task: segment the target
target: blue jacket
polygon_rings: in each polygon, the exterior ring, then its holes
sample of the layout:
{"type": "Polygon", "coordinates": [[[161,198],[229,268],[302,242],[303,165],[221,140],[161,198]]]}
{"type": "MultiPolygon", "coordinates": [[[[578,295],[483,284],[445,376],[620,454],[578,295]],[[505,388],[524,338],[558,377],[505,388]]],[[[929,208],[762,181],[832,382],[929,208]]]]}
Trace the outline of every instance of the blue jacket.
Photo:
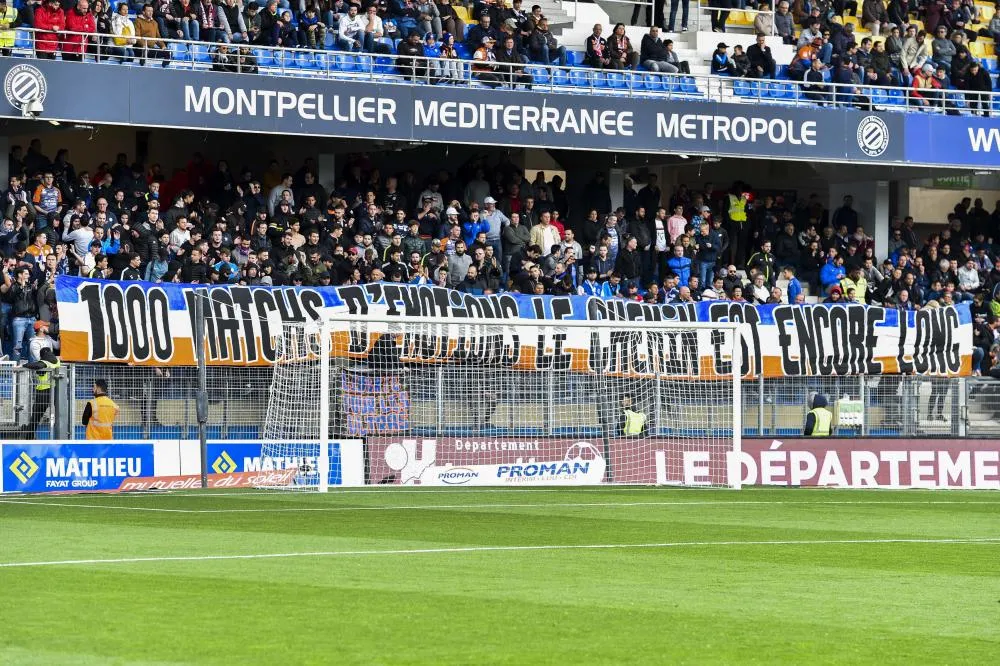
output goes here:
{"type": "Polygon", "coordinates": [[[589,296],[595,296],[605,299],[609,299],[613,296],[607,282],[596,281],[592,283],[585,280],[581,286],[584,295],[589,296]]]}
{"type": "Polygon", "coordinates": [[[789,282],[787,287],[788,299],[789,304],[794,304],[798,295],[802,293],[802,289],[799,280],[794,276],[789,282]]]}
{"type": "Polygon", "coordinates": [[[828,261],[820,270],[820,282],[825,287],[829,287],[833,285],[838,284],[845,275],[843,268],[835,265],[832,261],[828,261]]]}
{"type": "Polygon", "coordinates": [[[490,227],[489,223],[481,219],[477,222],[473,222],[470,220],[465,221],[462,225],[463,233],[463,239],[468,247],[475,241],[476,235],[481,232],[489,233],[490,227]]]}
{"type": "Polygon", "coordinates": [[[689,279],[691,275],[691,260],[684,256],[678,257],[672,256],[667,262],[668,267],[678,276],[680,285],[687,285],[689,279]]]}

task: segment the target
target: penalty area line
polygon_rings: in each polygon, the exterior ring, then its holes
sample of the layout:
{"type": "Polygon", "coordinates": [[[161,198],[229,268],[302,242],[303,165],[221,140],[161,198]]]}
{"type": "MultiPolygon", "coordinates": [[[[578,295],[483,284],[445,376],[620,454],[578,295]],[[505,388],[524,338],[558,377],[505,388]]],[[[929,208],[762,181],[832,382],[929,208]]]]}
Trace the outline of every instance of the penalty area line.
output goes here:
{"type": "Polygon", "coordinates": [[[0,568],[16,568],[119,564],[274,559],[301,558],[389,556],[544,551],[594,550],[663,549],[693,547],[831,545],[896,545],[901,544],[942,545],[1000,545],[1000,537],[991,538],[889,539],[804,540],[718,541],[692,541],[626,544],[525,545],[517,546],[484,546],[411,549],[330,551],[278,553],[148,557],[22,562],[12,562],[0,563],[0,568]]]}

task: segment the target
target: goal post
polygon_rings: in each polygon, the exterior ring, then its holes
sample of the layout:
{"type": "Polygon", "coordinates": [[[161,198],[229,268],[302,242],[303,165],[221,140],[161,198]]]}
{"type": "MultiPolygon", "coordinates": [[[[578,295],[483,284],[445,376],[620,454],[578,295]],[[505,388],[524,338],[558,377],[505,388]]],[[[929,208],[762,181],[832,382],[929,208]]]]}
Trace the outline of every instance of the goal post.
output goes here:
{"type": "Polygon", "coordinates": [[[364,484],[475,486],[597,485],[601,484],[684,485],[739,488],[742,421],[741,369],[742,360],[741,324],[599,320],[445,319],[367,315],[344,315],[322,321],[283,325],[266,415],[264,455],[302,462],[293,487],[324,491],[344,478],[330,472],[345,461],[343,447],[362,447],[364,484]]]}

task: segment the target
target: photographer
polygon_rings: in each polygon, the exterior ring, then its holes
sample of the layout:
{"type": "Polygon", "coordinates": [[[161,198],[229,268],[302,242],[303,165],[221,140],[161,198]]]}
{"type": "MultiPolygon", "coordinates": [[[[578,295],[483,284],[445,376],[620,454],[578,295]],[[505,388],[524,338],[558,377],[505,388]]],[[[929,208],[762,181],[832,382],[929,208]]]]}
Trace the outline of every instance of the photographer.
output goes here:
{"type": "Polygon", "coordinates": [[[28,267],[21,266],[15,269],[12,276],[6,269],[3,273],[3,283],[0,287],[0,294],[11,307],[10,315],[13,326],[13,343],[11,359],[16,362],[21,362],[22,351],[26,349],[28,339],[33,332],[33,327],[38,315],[37,285],[30,281],[30,271],[28,267]]]}

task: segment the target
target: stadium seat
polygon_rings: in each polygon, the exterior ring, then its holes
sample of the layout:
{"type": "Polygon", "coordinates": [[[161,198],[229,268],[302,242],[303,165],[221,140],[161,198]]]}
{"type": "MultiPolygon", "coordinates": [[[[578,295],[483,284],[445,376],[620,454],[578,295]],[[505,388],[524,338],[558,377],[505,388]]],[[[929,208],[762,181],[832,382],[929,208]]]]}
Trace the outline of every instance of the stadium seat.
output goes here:
{"type": "Polygon", "coordinates": [[[318,53],[314,55],[314,60],[316,69],[327,72],[334,70],[334,62],[331,54],[325,53],[318,53]]]}
{"type": "Polygon", "coordinates": [[[181,42],[174,41],[169,43],[171,54],[171,61],[174,63],[186,63],[191,61],[189,50],[187,45],[181,42]]]}
{"type": "Polygon", "coordinates": [[[17,29],[15,32],[15,36],[14,49],[30,49],[32,46],[32,39],[30,31],[22,29],[17,29]]]}
{"type": "Polygon", "coordinates": [[[581,52],[573,51],[567,51],[566,56],[566,61],[567,65],[571,67],[578,66],[583,64],[585,60],[585,53],[581,52]]]}
{"type": "Polygon", "coordinates": [[[260,48],[252,50],[259,67],[271,67],[274,65],[273,56],[273,52],[269,49],[261,49],[260,48]]]}
{"type": "Polygon", "coordinates": [[[374,68],[374,72],[378,74],[393,74],[393,60],[387,56],[379,56],[375,58],[374,68]]]}
{"type": "Polygon", "coordinates": [[[274,67],[285,68],[289,68],[294,67],[294,54],[292,51],[285,49],[275,49],[273,52],[274,67]]]}
{"type": "Polygon", "coordinates": [[[212,59],[209,47],[203,44],[192,44],[189,48],[190,57],[194,63],[210,63],[212,59]]]}
{"type": "Polygon", "coordinates": [[[357,64],[355,57],[352,54],[340,53],[335,56],[335,69],[339,71],[347,72],[356,70],[357,64]]]}
{"type": "Polygon", "coordinates": [[[569,81],[570,85],[578,87],[590,87],[590,78],[587,72],[578,70],[571,70],[569,76],[569,81]]]}
{"type": "Polygon", "coordinates": [[[613,89],[621,89],[626,88],[627,82],[623,74],[616,72],[609,72],[607,75],[608,86],[613,89]]]}
{"type": "Polygon", "coordinates": [[[757,94],[757,86],[756,82],[742,79],[736,79],[734,82],[734,94],[739,97],[755,97],[757,94]]]}
{"type": "Polygon", "coordinates": [[[697,94],[700,92],[697,87],[694,77],[687,76],[682,78],[681,85],[681,89],[683,93],[690,94],[697,94]]]}
{"type": "Polygon", "coordinates": [[[652,73],[648,73],[644,75],[644,80],[646,89],[652,91],[660,91],[664,90],[664,83],[662,78],[660,75],[652,73]]]}
{"type": "Polygon", "coordinates": [[[532,76],[534,84],[539,85],[546,85],[549,81],[549,76],[548,71],[544,68],[536,66],[529,66],[524,69],[526,73],[532,76]]]}
{"type": "Polygon", "coordinates": [[[646,88],[644,74],[640,72],[630,72],[626,74],[628,86],[631,90],[638,91],[644,91],[646,88]]]}
{"type": "Polygon", "coordinates": [[[370,73],[374,70],[375,59],[372,55],[366,54],[361,54],[356,56],[355,57],[355,61],[356,71],[370,73]]]}
{"type": "Polygon", "coordinates": [[[318,68],[314,58],[309,52],[300,52],[294,56],[295,66],[300,69],[307,70],[314,70],[318,68]]]}
{"type": "Polygon", "coordinates": [[[594,71],[590,73],[591,85],[596,88],[604,88],[608,87],[607,77],[604,72],[600,71],[594,71]]]}
{"type": "Polygon", "coordinates": [[[568,74],[564,69],[549,70],[552,71],[552,85],[557,86],[566,86],[570,85],[568,74]]]}

